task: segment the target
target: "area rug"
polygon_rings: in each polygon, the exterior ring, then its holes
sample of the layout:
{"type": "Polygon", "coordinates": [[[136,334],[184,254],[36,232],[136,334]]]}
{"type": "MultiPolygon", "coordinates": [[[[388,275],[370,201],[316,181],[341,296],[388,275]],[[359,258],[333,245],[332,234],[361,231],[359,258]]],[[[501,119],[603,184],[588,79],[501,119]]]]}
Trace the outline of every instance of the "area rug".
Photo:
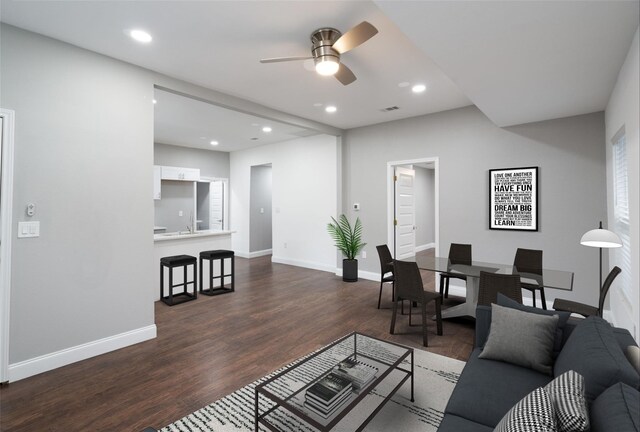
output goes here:
{"type": "MultiPolygon", "coordinates": [[[[401,431],[405,432],[418,431],[436,431],[443,417],[443,411],[464,366],[464,362],[417,349],[414,352],[415,385],[414,392],[415,403],[410,401],[410,382],[406,382],[371,421],[364,430],[370,432],[401,431]]],[[[300,359],[264,377],[163,428],[161,432],[209,431],[214,432],[254,432],[254,404],[255,386],[277,373],[293,366],[304,359],[300,359]]],[[[360,424],[386,396],[385,389],[376,388],[369,397],[360,402],[333,430],[343,432],[353,432],[360,424]]],[[[281,409],[275,417],[274,426],[283,431],[297,431],[310,432],[314,429],[288,412],[281,409]]],[[[259,431],[268,431],[261,424],[259,431]]],[[[269,402],[264,401],[264,408],[268,408],[269,402]]]]}

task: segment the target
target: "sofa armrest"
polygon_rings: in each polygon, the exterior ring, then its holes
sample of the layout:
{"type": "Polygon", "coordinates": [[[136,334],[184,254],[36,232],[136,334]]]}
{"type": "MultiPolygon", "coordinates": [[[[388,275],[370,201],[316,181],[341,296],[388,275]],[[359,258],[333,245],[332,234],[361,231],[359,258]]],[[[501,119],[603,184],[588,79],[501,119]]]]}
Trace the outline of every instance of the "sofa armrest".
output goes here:
{"type": "Polygon", "coordinates": [[[478,305],[476,309],[475,343],[474,348],[480,348],[484,347],[488,337],[490,329],[491,321],[491,306],[478,305]]]}

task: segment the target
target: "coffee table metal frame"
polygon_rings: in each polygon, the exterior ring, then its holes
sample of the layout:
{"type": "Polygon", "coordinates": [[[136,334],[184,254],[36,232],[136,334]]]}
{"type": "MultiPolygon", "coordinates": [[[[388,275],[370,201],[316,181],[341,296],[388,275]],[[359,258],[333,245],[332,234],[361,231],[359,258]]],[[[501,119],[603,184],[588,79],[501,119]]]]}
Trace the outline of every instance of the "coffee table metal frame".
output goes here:
{"type": "MultiPolygon", "coordinates": [[[[349,413],[394,370],[398,370],[406,374],[384,399],[364,421],[356,431],[362,431],[365,427],[409,378],[411,379],[411,402],[414,402],[414,352],[412,348],[359,333],[353,332],[310,355],[290,368],[284,370],[256,386],[254,411],[255,431],[257,432],[260,424],[275,432],[279,432],[266,418],[270,413],[280,407],[287,410],[318,430],[324,432],[328,432],[349,413]],[[284,399],[270,392],[266,387],[270,383],[281,377],[292,369],[333,348],[352,337],[354,342],[354,358],[360,356],[388,366],[352,400],[338,411],[330,422],[325,425],[308,416],[305,412],[287,402],[305,390],[320,378],[314,379],[284,399]],[[364,337],[384,344],[388,344],[405,350],[394,363],[388,363],[378,358],[371,357],[357,350],[357,336],[364,337]],[[276,404],[263,413],[259,412],[259,400],[260,394],[276,404]],[[409,355],[411,359],[411,368],[410,371],[399,366],[409,355]]],[[[322,377],[332,369],[330,369],[320,375],[322,377]]]]}

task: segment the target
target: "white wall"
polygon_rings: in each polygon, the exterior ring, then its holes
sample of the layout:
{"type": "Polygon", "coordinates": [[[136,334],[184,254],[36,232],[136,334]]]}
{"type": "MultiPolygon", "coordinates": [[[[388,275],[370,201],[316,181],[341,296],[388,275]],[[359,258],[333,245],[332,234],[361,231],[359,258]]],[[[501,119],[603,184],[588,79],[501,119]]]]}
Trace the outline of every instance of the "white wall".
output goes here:
{"type": "MultiPolygon", "coordinates": [[[[580,237],[601,220],[606,222],[606,189],[603,112],[505,128],[499,128],[474,106],[450,111],[349,130],[343,139],[345,181],[343,193],[345,208],[349,208],[348,203],[359,202],[362,208],[358,214],[364,225],[363,239],[370,245],[387,243],[387,162],[439,157],[439,198],[440,220],[439,255],[445,257],[452,242],[473,244],[474,258],[487,262],[512,263],[517,247],[543,249],[545,267],[575,271],[574,291],[546,290],[548,302],[558,297],[595,304],[598,298],[597,251],[579,244],[580,237]],[[538,165],[539,170],[539,232],[494,231],[488,229],[488,169],[538,165]]],[[[379,263],[375,254],[359,260],[360,270],[379,273],[379,263]]]]}
{"type": "Polygon", "coordinates": [[[13,240],[10,330],[10,379],[14,380],[82,357],[82,353],[64,350],[108,338],[113,343],[97,344],[84,352],[100,353],[100,349],[112,349],[155,336],[151,273],[156,269],[153,260],[153,241],[150,228],[153,224],[152,180],[153,152],[153,84],[142,69],[2,24],[1,31],[1,107],[15,110],[15,178],[13,222],[31,219],[41,222],[41,235],[37,238],[13,240]],[[29,219],[24,212],[27,203],[36,203],[36,215],[29,219]]]}
{"type": "MultiPolygon", "coordinates": [[[[609,294],[610,308],[615,325],[624,327],[635,333],[635,339],[640,340],[639,334],[640,322],[640,280],[638,263],[640,262],[640,208],[638,191],[640,167],[639,134],[640,103],[639,99],[640,91],[639,79],[640,73],[640,58],[639,33],[637,30],[633,41],[619,75],[605,112],[606,138],[605,143],[607,162],[607,175],[608,209],[609,220],[613,222],[612,140],[615,134],[624,126],[626,137],[628,164],[628,182],[630,213],[632,271],[631,276],[631,285],[632,297],[628,300],[615,286],[619,281],[615,281],[609,294]]],[[[610,252],[610,267],[618,264],[615,251],[610,252]]]]}
{"type": "Polygon", "coordinates": [[[230,153],[231,229],[237,231],[233,236],[233,248],[240,256],[249,256],[250,246],[250,172],[252,166],[272,163],[273,245],[272,261],[328,271],[336,271],[336,251],[326,229],[330,216],[337,215],[338,141],[334,136],[319,135],[230,153]]]}

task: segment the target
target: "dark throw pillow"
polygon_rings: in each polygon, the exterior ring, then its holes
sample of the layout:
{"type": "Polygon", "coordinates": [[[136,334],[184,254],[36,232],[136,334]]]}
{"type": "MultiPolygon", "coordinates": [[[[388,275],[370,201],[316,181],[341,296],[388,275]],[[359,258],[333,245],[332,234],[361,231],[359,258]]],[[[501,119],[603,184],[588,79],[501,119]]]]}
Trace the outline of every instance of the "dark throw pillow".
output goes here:
{"type": "Polygon", "coordinates": [[[492,318],[488,340],[478,358],[497,360],[506,362],[525,367],[547,374],[551,375],[553,362],[552,351],[558,319],[558,315],[548,316],[525,312],[519,310],[492,304],[492,318]]]}

